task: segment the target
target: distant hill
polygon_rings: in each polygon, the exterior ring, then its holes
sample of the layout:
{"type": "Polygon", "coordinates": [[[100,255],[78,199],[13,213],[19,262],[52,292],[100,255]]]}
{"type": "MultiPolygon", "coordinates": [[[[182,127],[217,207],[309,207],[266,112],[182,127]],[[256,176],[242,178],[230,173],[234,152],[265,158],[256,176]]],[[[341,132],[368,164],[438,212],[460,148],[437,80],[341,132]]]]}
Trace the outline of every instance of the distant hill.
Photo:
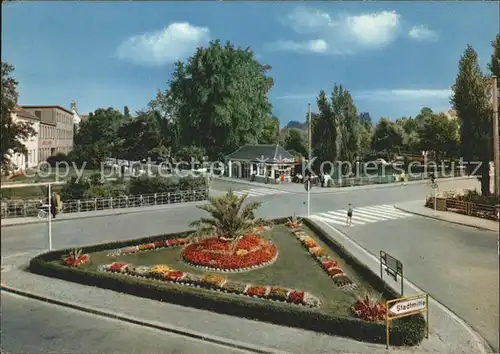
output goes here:
{"type": "Polygon", "coordinates": [[[290,129],[292,128],[299,129],[301,130],[306,128],[306,122],[302,123],[298,121],[291,121],[286,125],[285,129],[290,129]]]}

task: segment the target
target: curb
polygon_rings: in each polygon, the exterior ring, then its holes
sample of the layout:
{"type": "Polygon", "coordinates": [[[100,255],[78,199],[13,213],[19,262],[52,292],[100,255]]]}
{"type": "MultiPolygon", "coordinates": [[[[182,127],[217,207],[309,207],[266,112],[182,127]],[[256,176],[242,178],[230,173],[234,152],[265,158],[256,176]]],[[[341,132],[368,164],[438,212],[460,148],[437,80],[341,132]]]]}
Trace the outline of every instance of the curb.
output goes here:
{"type": "Polygon", "coordinates": [[[169,326],[155,322],[148,322],[134,317],[108,312],[98,309],[75,304],[41,296],[27,291],[21,290],[0,284],[0,290],[32,299],[41,301],[55,305],[61,306],[96,315],[126,322],[133,324],[151,328],[193,339],[204,341],[209,343],[255,353],[270,354],[280,354],[285,352],[257,346],[224,338],[209,335],[179,327],[169,326]]]}
{"type": "Polygon", "coordinates": [[[431,219],[442,221],[458,225],[474,228],[478,229],[482,231],[487,231],[498,232],[498,229],[496,230],[491,229],[465,223],[456,221],[447,220],[439,217],[435,217],[430,215],[425,214],[408,210],[397,205],[394,205],[394,209],[395,208],[404,212],[424,217],[431,219]]]}
{"type": "MultiPolygon", "coordinates": [[[[192,204],[184,205],[187,203],[178,203],[180,206],[168,208],[161,208],[154,209],[125,211],[116,213],[106,214],[89,215],[81,216],[77,216],[69,218],[59,219],[52,219],[51,222],[68,222],[68,221],[84,219],[105,217],[112,216],[117,216],[121,215],[139,213],[155,211],[186,208],[201,205],[208,203],[207,201],[202,201],[200,202],[189,202],[192,204]]],[[[41,219],[34,221],[13,223],[9,224],[2,224],[1,227],[2,228],[17,226],[30,225],[34,224],[47,223],[47,220],[43,219],[41,219]]],[[[172,204],[165,204],[165,206],[170,205],[174,205],[172,204]]]]}
{"type": "MultiPolygon", "coordinates": [[[[341,192],[358,191],[372,189],[385,188],[406,186],[417,185],[430,182],[427,178],[422,180],[409,181],[404,184],[397,182],[379,184],[375,184],[360,186],[336,187],[323,187],[324,191],[321,193],[330,194],[341,192]],[[355,188],[357,189],[348,189],[350,188],[355,188]],[[363,188],[357,188],[358,187],[365,187],[363,188]]],[[[255,184],[248,181],[244,180],[221,178],[216,178],[217,180],[222,181],[250,186],[264,187],[270,189],[289,192],[295,194],[307,194],[307,192],[301,191],[291,191],[275,187],[271,184],[255,184]]],[[[437,179],[444,182],[472,179],[476,177],[470,176],[463,176],[459,177],[456,177],[437,179]]],[[[312,194],[320,194],[320,192],[316,193],[310,193],[312,194]]]]}

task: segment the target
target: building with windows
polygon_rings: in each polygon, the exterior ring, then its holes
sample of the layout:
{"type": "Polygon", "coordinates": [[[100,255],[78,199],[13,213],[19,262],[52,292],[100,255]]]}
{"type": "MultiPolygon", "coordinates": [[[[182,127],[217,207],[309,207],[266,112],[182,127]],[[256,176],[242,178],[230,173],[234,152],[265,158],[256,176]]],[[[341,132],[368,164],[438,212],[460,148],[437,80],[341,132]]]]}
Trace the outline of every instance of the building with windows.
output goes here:
{"type": "Polygon", "coordinates": [[[39,147],[40,149],[39,160],[43,161],[48,157],[60,153],[68,154],[73,148],[74,117],[73,112],[60,106],[22,106],[22,108],[37,116],[40,120],[40,127],[43,132],[41,132],[39,140],[39,147]]]}
{"type": "Polygon", "coordinates": [[[19,169],[23,169],[36,166],[39,160],[39,150],[38,137],[40,130],[40,119],[33,114],[23,109],[22,107],[16,106],[11,113],[12,117],[12,121],[15,123],[22,122],[26,122],[31,123],[32,127],[37,134],[23,141],[22,142],[26,149],[26,153],[15,153],[13,156],[12,161],[19,169]]]}

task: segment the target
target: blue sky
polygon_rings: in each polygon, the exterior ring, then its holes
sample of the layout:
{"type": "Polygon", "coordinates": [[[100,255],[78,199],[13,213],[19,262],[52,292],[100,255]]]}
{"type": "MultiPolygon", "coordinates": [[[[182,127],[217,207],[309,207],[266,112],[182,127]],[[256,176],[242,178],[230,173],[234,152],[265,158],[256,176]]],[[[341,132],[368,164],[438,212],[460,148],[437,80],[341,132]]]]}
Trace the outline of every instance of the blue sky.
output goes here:
{"type": "Polygon", "coordinates": [[[492,50],[490,43],[499,31],[499,5],[493,2],[268,2],[183,2],[18,2],[2,4],[2,59],[16,66],[15,77],[19,80],[20,105],[60,105],[69,108],[72,98],[76,101],[79,111],[84,114],[101,107],[114,107],[120,109],[127,104],[133,111],[144,108],[158,90],[166,88],[174,60],[183,60],[192,54],[197,46],[205,44],[212,39],[228,40],[241,47],[251,46],[262,63],[271,65],[275,86],[269,94],[275,113],[284,125],[291,120],[303,120],[309,100],[315,108],[315,99],[321,88],[330,92],[334,83],[341,84],[351,92],[359,111],[368,111],[375,120],[384,115],[392,119],[416,115],[421,107],[428,106],[438,111],[449,110],[449,89],[456,76],[458,59],[469,43],[479,54],[481,64],[485,69],[492,50]]]}

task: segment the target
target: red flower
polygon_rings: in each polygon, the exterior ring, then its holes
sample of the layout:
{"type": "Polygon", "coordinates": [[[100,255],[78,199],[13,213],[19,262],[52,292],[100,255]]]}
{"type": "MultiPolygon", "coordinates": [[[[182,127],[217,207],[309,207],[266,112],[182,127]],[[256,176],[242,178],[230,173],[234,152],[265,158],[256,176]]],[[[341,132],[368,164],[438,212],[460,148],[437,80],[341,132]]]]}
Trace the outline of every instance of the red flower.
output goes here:
{"type": "Polygon", "coordinates": [[[126,264],[124,263],[113,263],[108,267],[108,271],[114,272],[118,272],[122,270],[122,268],[126,266],[126,264]]]}
{"type": "Polygon", "coordinates": [[[297,304],[302,303],[304,299],[304,292],[298,291],[292,291],[289,295],[289,297],[288,297],[291,302],[297,304]]]}
{"type": "Polygon", "coordinates": [[[381,320],[385,319],[386,313],[386,305],[380,302],[374,303],[369,302],[365,299],[362,300],[358,300],[355,304],[353,308],[354,313],[358,316],[366,320],[370,321],[374,321],[381,320]]]}
{"type": "Polygon", "coordinates": [[[245,293],[248,295],[253,296],[253,295],[258,296],[265,296],[266,290],[266,288],[262,286],[252,286],[248,288],[245,293]]]}
{"type": "Polygon", "coordinates": [[[156,248],[160,248],[169,246],[168,245],[168,244],[166,240],[161,240],[157,241],[154,241],[153,243],[155,247],[156,248]]]}
{"type": "Polygon", "coordinates": [[[322,261],[322,267],[327,270],[331,268],[339,266],[338,265],[338,263],[334,260],[330,258],[328,258],[322,261]]]}
{"type": "Polygon", "coordinates": [[[184,273],[180,271],[169,271],[171,272],[167,272],[164,276],[164,279],[167,280],[171,280],[175,281],[181,279],[184,275],[184,273]]]}
{"type": "Polygon", "coordinates": [[[333,267],[334,268],[330,268],[326,271],[328,271],[328,275],[330,276],[334,276],[344,274],[343,270],[339,268],[333,267]]]}

